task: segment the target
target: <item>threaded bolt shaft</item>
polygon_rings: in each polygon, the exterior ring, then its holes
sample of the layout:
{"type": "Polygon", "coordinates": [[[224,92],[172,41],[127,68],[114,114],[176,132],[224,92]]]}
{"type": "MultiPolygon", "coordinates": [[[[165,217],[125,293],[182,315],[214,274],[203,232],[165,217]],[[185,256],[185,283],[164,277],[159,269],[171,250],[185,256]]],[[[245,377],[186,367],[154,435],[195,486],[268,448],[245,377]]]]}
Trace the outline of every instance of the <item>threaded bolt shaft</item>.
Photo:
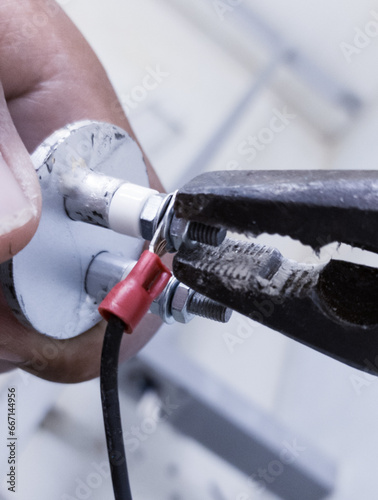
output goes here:
{"type": "Polygon", "coordinates": [[[226,307],[221,304],[206,297],[199,293],[195,292],[190,298],[187,307],[188,312],[201,317],[219,322],[224,323],[228,322],[232,314],[232,310],[226,307]]]}
{"type": "Polygon", "coordinates": [[[226,236],[226,230],[223,228],[219,228],[211,226],[196,222],[190,222],[188,229],[188,235],[191,240],[213,246],[218,246],[222,243],[226,236]]]}

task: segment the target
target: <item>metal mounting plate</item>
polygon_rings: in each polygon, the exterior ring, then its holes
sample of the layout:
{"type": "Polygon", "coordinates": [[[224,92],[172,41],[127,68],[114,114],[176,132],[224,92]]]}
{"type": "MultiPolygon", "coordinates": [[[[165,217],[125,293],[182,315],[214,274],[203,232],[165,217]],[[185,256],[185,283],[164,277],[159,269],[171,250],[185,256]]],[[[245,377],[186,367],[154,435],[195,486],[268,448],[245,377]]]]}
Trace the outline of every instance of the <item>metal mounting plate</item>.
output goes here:
{"type": "Polygon", "coordinates": [[[139,147],[124,130],[110,124],[86,121],[69,125],[51,135],[31,156],[40,181],[43,203],[40,225],[31,243],[11,260],[0,266],[0,280],[6,297],[13,311],[22,322],[32,326],[41,333],[58,338],[71,338],[83,332],[97,323],[100,319],[96,301],[87,294],[84,287],[86,272],[93,257],[104,250],[129,259],[137,259],[143,246],[143,241],[116,233],[105,228],[71,220],[65,212],[61,176],[63,171],[72,172],[71,178],[75,180],[75,173],[84,168],[148,187],[146,167],[139,147]]]}

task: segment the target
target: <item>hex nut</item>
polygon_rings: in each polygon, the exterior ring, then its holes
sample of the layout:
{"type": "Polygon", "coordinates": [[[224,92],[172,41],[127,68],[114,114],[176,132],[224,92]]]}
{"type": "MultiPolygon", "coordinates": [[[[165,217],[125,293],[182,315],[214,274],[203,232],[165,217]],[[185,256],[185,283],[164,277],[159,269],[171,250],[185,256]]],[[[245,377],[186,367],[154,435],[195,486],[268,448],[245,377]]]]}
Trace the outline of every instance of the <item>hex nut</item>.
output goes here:
{"type": "Polygon", "coordinates": [[[154,314],[159,316],[166,324],[170,324],[174,322],[174,319],[172,315],[171,307],[172,297],[174,296],[174,292],[177,287],[179,283],[177,279],[172,276],[163,292],[153,301],[150,307],[150,312],[154,314]]]}
{"type": "Polygon", "coordinates": [[[183,323],[187,323],[195,316],[188,311],[188,306],[191,296],[195,292],[181,282],[180,282],[175,291],[172,299],[171,310],[173,318],[178,322],[183,323]]]}
{"type": "Polygon", "coordinates": [[[155,299],[151,304],[150,309],[149,309],[152,314],[159,316],[160,312],[160,306],[158,300],[155,299]]]}
{"type": "Polygon", "coordinates": [[[172,251],[178,251],[186,235],[188,224],[189,224],[187,220],[182,218],[178,218],[173,214],[172,220],[169,227],[169,233],[167,241],[168,248],[172,247],[172,251]]]}
{"type": "Polygon", "coordinates": [[[142,238],[148,241],[151,241],[156,230],[161,209],[162,204],[167,196],[162,194],[157,194],[148,198],[142,210],[140,217],[140,226],[141,234],[142,238]]]}

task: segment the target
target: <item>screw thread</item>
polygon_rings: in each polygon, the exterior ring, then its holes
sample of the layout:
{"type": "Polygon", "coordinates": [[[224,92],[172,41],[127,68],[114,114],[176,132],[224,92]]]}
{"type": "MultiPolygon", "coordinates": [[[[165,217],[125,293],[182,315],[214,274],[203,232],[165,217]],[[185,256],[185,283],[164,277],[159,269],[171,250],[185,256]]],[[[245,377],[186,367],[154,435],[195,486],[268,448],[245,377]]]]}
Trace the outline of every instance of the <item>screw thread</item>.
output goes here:
{"type": "Polygon", "coordinates": [[[222,228],[215,227],[196,222],[190,222],[188,229],[188,235],[191,240],[213,246],[218,246],[222,243],[226,236],[226,230],[222,228]]]}
{"type": "Polygon", "coordinates": [[[213,320],[218,322],[225,323],[231,318],[232,310],[215,301],[212,300],[196,292],[192,295],[187,307],[189,312],[195,315],[200,316],[204,318],[213,320]]]}

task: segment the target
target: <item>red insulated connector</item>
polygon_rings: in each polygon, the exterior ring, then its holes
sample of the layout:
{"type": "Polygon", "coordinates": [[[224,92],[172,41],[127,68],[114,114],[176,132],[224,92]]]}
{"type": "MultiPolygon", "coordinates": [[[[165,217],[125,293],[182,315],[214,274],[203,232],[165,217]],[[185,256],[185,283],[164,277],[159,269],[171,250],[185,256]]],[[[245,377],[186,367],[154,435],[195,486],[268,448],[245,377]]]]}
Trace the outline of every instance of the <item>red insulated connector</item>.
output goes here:
{"type": "Polygon", "coordinates": [[[163,291],[171,276],[170,270],[163,264],[158,256],[147,250],[142,253],[140,258],[128,276],[114,287],[100,304],[99,309],[100,314],[108,321],[112,314],[122,320],[126,324],[125,332],[130,334],[148,311],[154,299],[163,291]]]}

